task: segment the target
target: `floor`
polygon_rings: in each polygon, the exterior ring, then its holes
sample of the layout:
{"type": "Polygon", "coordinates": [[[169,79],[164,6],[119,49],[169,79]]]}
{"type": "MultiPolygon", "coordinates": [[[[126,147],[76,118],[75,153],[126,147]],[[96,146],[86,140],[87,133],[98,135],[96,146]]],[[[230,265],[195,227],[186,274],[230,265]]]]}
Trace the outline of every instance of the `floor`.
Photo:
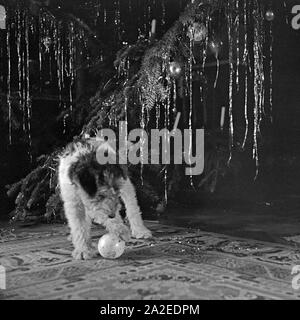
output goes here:
{"type": "MultiPolygon", "coordinates": [[[[65,225],[48,225],[18,229],[2,229],[0,240],[0,264],[6,268],[6,290],[0,290],[0,298],[9,300],[20,299],[183,299],[215,299],[219,300],[234,299],[300,299],[300,290],[293,289],[292,284],[293,277],[291,269],[300,264],[300,247],[291,239],[283,244],[236,237],[200,230],[173,226],[156,221],[147,221],[147,226],[153,231],[154,237],[150,240],[133,240],[127,244],[125,253],[118,260],[107,260],[99,257],[92,260],[79,262],[71,259],[72,244],[66,240],[68,230],[65,225]]],[[[97,226],[93,231],[93,239],[95,244],[104,231],[97,226]]]]}
{"type": "MultiPolygon", "coordinates": [[[[24,224],[16,226],[0,221],[0,265],[6,268],[6,290],[0,290],[0,299],[167,299],[300,299],[300,290],[293,289],[292,282],[296,274],[292,274],[293,268],[300,271],[300,195],[296,192],[281,192],[279,197],[252,198],[252,201],[218,199],[187,207],[172,207],[160,217],[154,216],[146,223],[155,236],[149,241],[133,240],[127,244],[125,253],[118,260],[107,260],[99,257],[90,261],[78,262],[71,259],[72,244],[67,241],[68,229],[66,225],[38,225],[24,224]]],[[[93,238],[95,245],[104,231],[100,226],[93,229],[93,238]]]]}

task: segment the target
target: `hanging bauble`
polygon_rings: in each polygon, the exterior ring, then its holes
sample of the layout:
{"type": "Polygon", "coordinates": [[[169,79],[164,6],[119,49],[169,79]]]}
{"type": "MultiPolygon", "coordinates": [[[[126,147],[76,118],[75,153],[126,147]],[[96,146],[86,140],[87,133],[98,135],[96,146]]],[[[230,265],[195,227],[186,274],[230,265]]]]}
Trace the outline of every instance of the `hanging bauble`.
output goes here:
{"type": "Polygon", "coordinates": [[[169,64],[169,73],[171,77],[176,78],[180,77],[182,73],[182,67],[180,63],[176,61],[174,61],[169,64]]]}
{"type": "Polygon", "coordinates": [[[274,20],[275,19],[275,15],[274,12],[270,9],[266,11],[265,15],[265,19],[270,22],[274,20]]]}
{"type": "Polygon", "coordinates": [[[6,29],[6,11],[4,6],[0,5],[0,29],[4,29],[2,30],[6,29]]]}
{"type": "Polygon", "coordinates": [[[222,41],[215,39],[209,41],[208,46],[210,50],[210,52],[216,56],[216,58],[219,54],[222,46],[223,45],[222,41]]]}
{"type": "Polygon", "coordinates": [[[51,37],[47,36],[45,36],[42,40],[42,42],[47,52],[49,52],[50,48],[52,44],[52,40],[51,37]]]}
{"type": "Polygon", "coordinates": [[[208,31],[206,27],[203,23],[193,23],[193,25],[189,27],[188,34],[189,38],[195,41],[195,42],[199,42],[204,41],[208,34],[208,31]]]}

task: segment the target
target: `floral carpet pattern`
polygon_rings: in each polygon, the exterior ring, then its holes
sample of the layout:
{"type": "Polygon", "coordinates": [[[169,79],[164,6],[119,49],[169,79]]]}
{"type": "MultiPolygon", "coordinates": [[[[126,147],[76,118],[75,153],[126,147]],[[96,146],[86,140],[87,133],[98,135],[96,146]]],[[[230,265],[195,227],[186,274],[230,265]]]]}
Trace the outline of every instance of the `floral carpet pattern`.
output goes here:
{"type": "MultiPolygon", "coordinates": [[[[0,290],[0,299],[133,299],[215,299],[219,300],[230,299],[300,299],[300,291],[292,289],[292,267],[300,264],[300,250],[296,247],[237,238],[206,232],[162,225],[155,222],[148,222],[147,226],[153,231],[154,238],[149,240],[132,240],[127,246],[125,253],[118,260],[107,260],[100,257],[87,261],[74,261],[71,257],[72,245],[67,239],[67,226],[53,226],[46,232],[26,232],[0,239],[0,264],[6,268],[6,290],[0,290]]],[[[93,237],[95,244],[103,232],[102,228],[94,228],[93,237]]]]}

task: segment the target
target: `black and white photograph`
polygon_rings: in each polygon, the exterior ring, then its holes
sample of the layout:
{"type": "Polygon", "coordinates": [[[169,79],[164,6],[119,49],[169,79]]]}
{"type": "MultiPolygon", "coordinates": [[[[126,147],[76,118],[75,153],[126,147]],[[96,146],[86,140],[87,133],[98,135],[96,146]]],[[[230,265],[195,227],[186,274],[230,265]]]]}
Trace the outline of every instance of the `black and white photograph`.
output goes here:
{"type": "Polygon", "coordinates": [[[164,315],[198,317],[202,314],[201,300],[300,300],[300,0],[0,0],[0,300],[97,300],[95,315],[87,319],[164,315]]]}

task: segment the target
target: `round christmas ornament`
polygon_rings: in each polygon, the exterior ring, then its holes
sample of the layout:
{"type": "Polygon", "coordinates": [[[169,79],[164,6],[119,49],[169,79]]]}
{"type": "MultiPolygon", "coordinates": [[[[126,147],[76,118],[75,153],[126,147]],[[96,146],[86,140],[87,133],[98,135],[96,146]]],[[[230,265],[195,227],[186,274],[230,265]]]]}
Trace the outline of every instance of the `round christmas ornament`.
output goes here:
{"type": "Polygon", "coordinates": [[[120,257],[124,252],[125,248],[125,242],[122,240],[117,236],[113,234],[107,233],[100,238],[98,244],[98,250],[101,256],[107,259],[116,259],[120,257]]]}
{"type": "Polygon", "coordinates": [[[195,41],[196,42],[200,42],[204,40],[207,36],[208,35],[208,31],[206,27],[203,23],[195,23],[191,26],[190,26],[188,34],[189,38],[195,41]]]}
{"type": "Polygon", "coordinates": [[[265,19],[270,22],[274,20],[275,19],[275,15],[274,12],[270,9],[266,11],[265,15],[265,19]]]}
{"type": "Polygon", "coordinates": [[[221,41],[214,39],[209,42],[208,46],[212,54],[213,53],[216,57],[218,56],[221,49],[221,47],[223,43],[221,41]]]}
{"type": "Polygon", "coordinates": [[[175,61],[174,61],[169,64],[169,72],[171,77],[176,78],[181,76],[182,72],[182,67],[180,63],[175,61]]]}

